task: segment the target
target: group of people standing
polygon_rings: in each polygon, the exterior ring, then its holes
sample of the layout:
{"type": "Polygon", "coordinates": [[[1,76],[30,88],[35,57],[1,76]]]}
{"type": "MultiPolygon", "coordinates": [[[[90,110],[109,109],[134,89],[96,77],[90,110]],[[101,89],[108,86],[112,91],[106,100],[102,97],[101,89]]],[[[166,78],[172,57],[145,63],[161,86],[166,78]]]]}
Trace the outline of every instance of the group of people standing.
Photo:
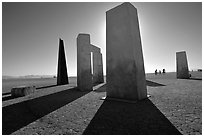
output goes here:
{"type": "MultiPolygon", "coordinates": [[[[155,75],[160,74],[161,74],[161,70],[160,69],[158,73],[156,68],[155,72],[155,75]]],[[[162,71],[163,74],[166,73],[164,68],[162,71]]]]}

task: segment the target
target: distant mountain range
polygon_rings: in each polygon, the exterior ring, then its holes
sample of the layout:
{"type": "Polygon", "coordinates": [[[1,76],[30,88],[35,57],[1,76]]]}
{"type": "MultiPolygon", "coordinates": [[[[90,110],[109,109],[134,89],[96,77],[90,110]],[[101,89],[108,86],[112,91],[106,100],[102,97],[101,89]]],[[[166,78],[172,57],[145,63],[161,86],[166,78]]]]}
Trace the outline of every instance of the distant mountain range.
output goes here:
{"type": "Polygon", "coordinates": [[[54,76],[57,77],[54,75],[33,75],[19,76],[12,76],[4,75],[3,74],[2,79],[6,79],[19,78],[53,78],[54,76]]]}

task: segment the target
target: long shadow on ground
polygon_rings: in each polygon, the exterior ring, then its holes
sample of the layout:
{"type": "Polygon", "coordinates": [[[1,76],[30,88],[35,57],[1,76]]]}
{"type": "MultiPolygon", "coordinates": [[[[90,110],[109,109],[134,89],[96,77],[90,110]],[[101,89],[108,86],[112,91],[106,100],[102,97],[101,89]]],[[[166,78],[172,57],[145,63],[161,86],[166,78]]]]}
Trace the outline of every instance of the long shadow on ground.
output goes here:
{"type": "Polygon", "coordinates": [[[155,87],[160,86],[167,86],[159,83],[157,83],[152,81],[146,80],[146,85],[149,86],[155,87]]]}
{"type": "MultiPolygon", "coordinates": [[[[159,83],[157,83],[152,81],[146,80],[146,85],[149,86],[155,87],[160,86],[167,86],[159,83]]],[[[93,91],[96,92],[106,92],[106,84],[105,84],[99,88],[93,91]]]]}
{"type": "Polygon", "coordinates": [[[178,78],[176,79],[189,80],[197,80],[202,81],[202,78],[195,78],[189,77],[191,78],[178,78]]]}
{"type": "Polygon", "coordinates": [[[15,97],[10,95],[11,96],[2,97],[2,101],[5,101],[17,98],[19,97],[15,97]]]}
{"type": "Polygon", "coordinates": [[[8,93],[2,93],[2,96],[11,94],[11,92],[6,92],[8,93]]]}
{"type": "Polygon", "coordinates": [[[2,108],[2,134],[10,134],[19,129],[40,118],[63,106],[83,96],[90,92],[82,92],[77,90],[77,88],[74,88],[62,91],[52,94],[33,99],[26,101],[18,103],[8,106],[2,108]]]}
{"type": "Polygon", "coordinates": [[[192,77],[187,80],[202,80],[202,78],[194,78],[192,77]]]}
{"type": "Polygon", "coordinates": [[[106,92],[106,84],[105,84],[101,86],[92,92],[106,92]]]}
{"type": "MultiPolygon", "coordinates": [[[[127,134],[134,135],[181,135],[181,134],[174,126],[160,111],[149,99],[143,99],[145,100],[139,101],[136,103],[128,103],[116,101],[105,100],[98,110],[94,117],[89,124],[83,133],[83,134],[88,135],[129,135],[127,134]]],[[[100,88],[105,88],[105,85],[100,88]]],[[[102,92],[99,87],[99,92],[102,92]]]]}

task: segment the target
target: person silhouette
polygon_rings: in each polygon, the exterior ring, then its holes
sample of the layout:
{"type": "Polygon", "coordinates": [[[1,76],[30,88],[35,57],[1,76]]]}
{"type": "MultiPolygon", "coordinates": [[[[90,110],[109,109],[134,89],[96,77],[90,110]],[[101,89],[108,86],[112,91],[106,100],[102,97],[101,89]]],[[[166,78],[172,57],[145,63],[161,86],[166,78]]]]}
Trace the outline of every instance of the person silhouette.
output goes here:
{"type": "Polygon", "coordinates": [[[159,70],[159,74],[161,74],[161,70],[159,70]]]}
{"type": "Polygon", "coordinates": [[[155,71],[155,75],[157,75],[157,68],[155,71]]]}
{"type": "Polygon", "coordinates": [[[162,73],[166,73],[164,68],[162,73]]]}

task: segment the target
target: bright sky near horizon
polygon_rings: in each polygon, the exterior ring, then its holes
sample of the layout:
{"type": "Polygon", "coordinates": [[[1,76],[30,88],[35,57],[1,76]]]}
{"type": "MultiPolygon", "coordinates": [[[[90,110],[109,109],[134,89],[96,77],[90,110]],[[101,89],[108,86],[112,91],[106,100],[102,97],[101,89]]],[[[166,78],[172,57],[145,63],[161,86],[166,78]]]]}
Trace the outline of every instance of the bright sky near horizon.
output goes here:
{"type": "MultiPolygon", "coordinates": [[[[71,2],[59,3],[35,3],[31,2],[27,3],[14,3],[10,2],[8,3],[2,2],[2,75],[18,76],[27,75],[56,75],[57,71],[58,50],[60,37],[64,40],[68,72],[68,76],[77,76],[76,38],[79,33],[88,33],[91,37],[91,44],[100,47],[103,55],[103,64],[104,74],[106,74],[106,11],[122,3],[108,2],[98,3],[90,2],[83,3],[81,2],[75,3],[71,2]]],[[[163,3],[159,2],[155,2],[151,3],[147,2],[131,2],[136,7],[138,12],[143,52],[145,71],[147,73],[153,73],[155,69],[161,70],[165,68],[167,72],[176,71],[176,52],[181,51],[186,51],[187,55],[189,70],[193,69],[202,68],[202,2],[190,3],[185,2],[177,3],[167,2],[163,3]]]]}

